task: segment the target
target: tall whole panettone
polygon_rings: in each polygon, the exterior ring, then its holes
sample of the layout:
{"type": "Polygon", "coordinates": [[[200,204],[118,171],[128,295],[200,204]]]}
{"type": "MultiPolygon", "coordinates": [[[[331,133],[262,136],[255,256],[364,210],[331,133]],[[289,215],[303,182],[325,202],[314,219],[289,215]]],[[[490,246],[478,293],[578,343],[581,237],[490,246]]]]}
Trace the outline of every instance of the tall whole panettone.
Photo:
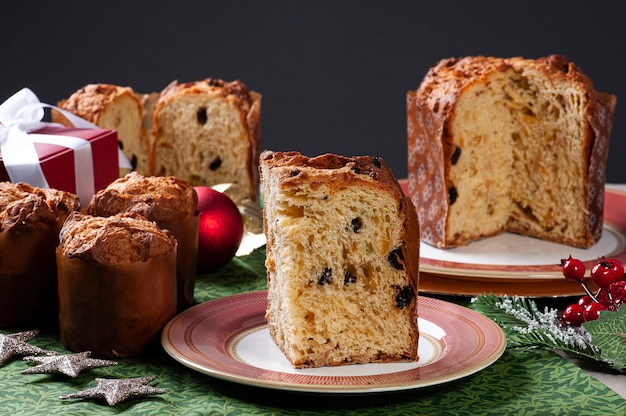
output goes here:
{"type": "Polygon", "coordinates": [[[261,101],[260,95],[247,89],[246,85],[239,81],[226,82],[216,78],[209,78],[205,80],[182,84],[175,81],[163,90],[155,108],[153,117],[150,159],[151,174],[162,176],[175,176],[184,180],[193,185],[210,186],[221,183],[235,183],[240,190],[239,194],[233,195],[233,199],[238,200],[248,198],[257,200],[258,175],[257,164],[260,148],[260,123],[261,101]]]}
{"type": "Polygon", "coordinates": [[[168,230],[176,239],[178,244],[177,259],[177,304],[178,310],[186,309],[194,303],[194,291],[197,266],[198,240],[198,224],[199,218],[197,194],[192,186],[186,182],[175,177],[144,176],[136,172],[132,172],[114,181],[104,189],[96,192],[86,210],[89,215],[109,217],[124,212],[132,212],[137,213],[156,223],[160,228],[168,230]]]}
{"type": "Polygon", "coordinates": [[[109,357],[127,357],[139,355],[157,338],[165,325],[176,313],[176,261],[177,241],[168,230],[162,230],[153,222],[134,212],[126,212],[107,217],[96,217],[75,212],[68,217],[61,229],[56,254],[58,274],[59,326],[61,341],[65,347],[75,352],[90,351],[94,356],[109,357]]]}
{"type": "Polygon", "coordinates": [[[418,213],[423,241],[441,248],[459,246],[506,230],[572,246],[589,247],[598,241],[602,233],[605,168],[616,98],[595,90],[590,79],[575,65],[562,56],[555,55],[539,59],[476,57],[446,59],[431,68],[416,91],[407,94],[409,193],[418,213]]]}
{"type": "Polygon", "coordinates": [[[295,367],[313,367],[375,362],[408,361],[417,360],[418,333],[417,318],[419,231],[415,210],[411,202],[404,194],[389,168],[381,158],[364,156],[350,158],[330,154],[309,158],[296,152],[263,152],[260,159],[260,167],[264,206],[268,295],[267,319],[271,336],[295,367]]]}

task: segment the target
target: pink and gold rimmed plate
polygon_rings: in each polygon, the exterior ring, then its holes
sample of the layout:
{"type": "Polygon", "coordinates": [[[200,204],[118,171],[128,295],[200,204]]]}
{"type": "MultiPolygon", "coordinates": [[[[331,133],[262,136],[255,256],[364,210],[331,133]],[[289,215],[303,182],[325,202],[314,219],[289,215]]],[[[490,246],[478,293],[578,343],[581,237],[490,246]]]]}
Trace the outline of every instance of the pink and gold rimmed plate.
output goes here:
{"type": "MultiPolygon", "coordinates": [[[[607,188],[605,193],[604,228],[601,240],[589,249],[581,249],[509,233],[505,233],[472,243],[467,246],[443,250],[422,243],[420,249],[420,293],[431,294],[474,296],[486,293],[539,297],[560,297],[584,295],[584,290],[578,283],[565,280],[561,273],[560,260],[570,255],[585,261],[588,271],[600,256],[613,257],[626,263],[626,192],[619,190],[607,188]]],[[[406,193],[407,180],[400,180],[401,184],[406,193]]]]}
{"type": "Polygon", "coordinates": [[[493,322],[479,313],[454,304],[421,296],[418,303],[420,332],[419,349],[420,358],[417,362],[355,365],[301,369],[293,368],[271,338],[264,315],[267,303],[267,291],[244,293],[207,302],[188,309],[171,320],[163,330],[161,340],[164,349],[173,358],[184,365],[203,374],[237,383],[273,389],[319,393],[361,393],[391,391],[420,388],[453,381],[480,371],[495,362],[505,350],[506,340],[502,330],[493,322]]]}

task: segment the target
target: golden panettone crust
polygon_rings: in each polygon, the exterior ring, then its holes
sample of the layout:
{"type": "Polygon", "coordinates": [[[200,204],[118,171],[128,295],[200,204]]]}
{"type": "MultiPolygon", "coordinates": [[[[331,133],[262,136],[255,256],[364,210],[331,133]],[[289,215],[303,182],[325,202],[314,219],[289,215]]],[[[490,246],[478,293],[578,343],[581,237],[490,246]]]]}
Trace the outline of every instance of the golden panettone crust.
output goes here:
{"type": "MultiPolygon", "coordinates": [[[[120,86],[109,84],[99,83],[97,84],[88,84],[78,90],[66,99],[58,102],[59,107],[95,124],[97,124],[101,113],[105,107],[117,97],[127,95],[141,104],[141,100],[131,87],[120,86]]],[[[52,112],[52,121],[69,126],[71,125],[62,114],[56,112],[52,112]]]]}
{"type": "Polygon", "coordinates": [[[80,208],[80,202],[77,196],[68,192],[51,189],[37,188],[25,183],[0,182],[0,231],[23,232],[61,226],[70,213],[80,208]]]}
{"type": "Polygon", "coordinates": [[[281,182],[289,186],[295,186],[300,183],[305,182],[314,188],[315,182],[332,183],[337,187],[348,185],[356,180],[364,182],[376,187],[383,187],[394,194],[397,199],[404,199],[404,195],[397,181],[383,159],[378,157],[364,156],[347,157],[334,154],[326,154],[314,157],[307,157],[298,152],[275,152],[266,150],[262,152],[261,159],[272,168],[285,168],[278,173],[281,177],[281,182]]]}
{"type": "Polygon", "coordinates": [[[197,211],[197,194],[194,188],[186,182],[175,177],[144,176],[136,172],[131,172],[124,177],[116,180],[95,195],[87,208],[87,213],[99,216],[108,216],[123,212],[136,212],[157,222],[173,222],[196,215],[197,211]]]}
{"type": "Polygon", "coordinates": [[[173,96],[180,93],[201,93],[203,94],[210,93],[223,96],[237,101],[237,107],[241,108],[245,113],[249,112],[253,104],[253,97],[245,84],[239,80],[228,82],[218,78],[211,77],[204,80],[182,83],[176,80],[171,82],[161,93],[160,97],[160,101],[167,101],[173,96]]]}
{"type": "Polygon", "coordinates": [[[143,262],[175,250],[177,244],[175,239],[169,231],[160,229],[155,223],[136,213],[123,213],[108,217],[96,217],[76,212],[69,216],[60,232],[60,241],[58,251],[63,255],[69,258],[74,258],[106,264],[117,264],[143,262]]]}

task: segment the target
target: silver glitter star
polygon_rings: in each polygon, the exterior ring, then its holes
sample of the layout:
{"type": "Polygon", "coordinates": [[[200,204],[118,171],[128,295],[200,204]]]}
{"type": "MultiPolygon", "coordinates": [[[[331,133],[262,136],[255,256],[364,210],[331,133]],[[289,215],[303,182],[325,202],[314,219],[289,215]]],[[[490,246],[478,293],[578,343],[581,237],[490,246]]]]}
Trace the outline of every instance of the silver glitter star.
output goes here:
{"type": "Polygon", "coordinates": [[[0,334],[0,365],[4,364],[9,358],[15,355],[28,355],[26,354],[35,355],[56,355],[56,351],[51,351],[45,350],[27,343],[38,334],[38,330],[32,330],[11,334],[0,334]]]}
{"type": "Polygon", "coordinates": [[[160,389],[146,385],[154,380],[157,376],[147,376],[144,377],[121,379],[96,378],[97,387],[67,395],[58,396],[62,400],[73,398],[103,398],[107,401],[108,405],[113,406],[129,398],[158,394],[167,394],[166,390],[160,389]]]}
{"type": "Polygon", "coordinates": [[[91,351],[81,352],[81,353],[43,357],[29,356],[23,358],[27,361],[34,361],[41,364],[21,372],[21,374],[49,374],[53,373],[62,374],[72,377],[77,377],[82,370],[117,365],[117,362],[108,360],[96,359],[91,358],[91,351]]]}

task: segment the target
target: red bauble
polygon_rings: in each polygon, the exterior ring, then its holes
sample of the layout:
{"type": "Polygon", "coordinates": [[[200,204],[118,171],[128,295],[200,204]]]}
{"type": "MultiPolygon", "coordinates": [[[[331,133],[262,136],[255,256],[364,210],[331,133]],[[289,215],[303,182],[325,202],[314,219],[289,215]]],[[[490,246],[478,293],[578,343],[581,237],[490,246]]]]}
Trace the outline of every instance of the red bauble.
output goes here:
{"type": "Polygon", "coordinates": [[[198,254],[198,273],[204,273],[214,271],[228,263],[235,255],[240,245],[244,231],[244,225],[241,215],[237,206],[228,196],[209,187],[201,186],[196,186],[195,189],[198,195],[199,227],[198,254]]]}

